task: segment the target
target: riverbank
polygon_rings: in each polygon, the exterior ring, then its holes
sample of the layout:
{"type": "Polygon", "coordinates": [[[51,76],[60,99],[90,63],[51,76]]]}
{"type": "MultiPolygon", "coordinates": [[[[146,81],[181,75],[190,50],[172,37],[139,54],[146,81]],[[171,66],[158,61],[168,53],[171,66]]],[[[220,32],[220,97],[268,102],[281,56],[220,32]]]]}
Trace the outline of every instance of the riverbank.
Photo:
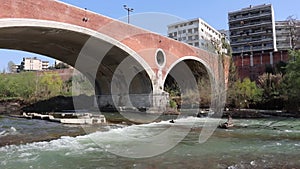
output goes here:
{"type": "Polygon", "coordinates": [[[247,109],[234,109],[236,110],[224,111],[223,113],[223,117],[228,117],[226,116],[230,115],[234,118],[245,118],[243,119],[252,118],[264,118],[281,117],[287,117],[296,118],[300,118],[300,112],[289,112],[285,110],[265,110],[247,109]]]}
{"type": "MultiPolygon", "coordinates": [[[[45,114],[53,112],[66,112],[66,111],[70,112],[75,111],[75,109],[79,110],[90,111],[98,111],[98,109],[94,107],[93,103],[94,103],[94,96],[79,95],[81,96],[68,97],[62,96],[58,96],[45,100],[38,101],[34,103],[30,103],[25,101],[21,99],[16,99],[0,100],[0,115],[22,114],[24,112],[33,112],[45,114]],[[74,102],[76,102],[76,107],[74,107],[74,102]]],[[[294,112],[290,112],[285,110],[268,110],[246,109],[233,109],[223,112],[223,117],[230,115],[234,118],[264,118],[276,116],[277,117],[287,117],[300,118],[300,112],[298,111],[294,112]]],[[[162,115],[176,115],[180,114],[180,111],[168,108],[162,115]]],[[[100,112],[117,112],[117,109],[113,108],[102,108],[100,112]]],[[[207,110],[206,113],[200,113],[197,115],[201,116],[207,116],[207,110]]],[[[117,121],[117,123],[123,123],[122,119],[117,121]]],[[[133,123],[128,120],[124,122],[133,123]]],[[[145,113],[144,111],[140,113],[145,113]]]]}
{"type": "Polygon", "coordinates": [[[23,112],[22,109],[24,107],[29,104],[24,101],[25,100],[19,99],[7,99],[3,100],[0,100],[0,115],[17,114],[21,114],[23,112]]]}

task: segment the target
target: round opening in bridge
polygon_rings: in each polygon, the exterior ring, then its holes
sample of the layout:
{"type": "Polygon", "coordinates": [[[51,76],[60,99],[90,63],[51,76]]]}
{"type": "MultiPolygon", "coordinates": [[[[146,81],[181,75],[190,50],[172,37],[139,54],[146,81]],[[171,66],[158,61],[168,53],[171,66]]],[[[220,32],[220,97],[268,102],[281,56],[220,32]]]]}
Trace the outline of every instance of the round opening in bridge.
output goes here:
{"type": "Polygon", "coordinates": [[[160,49],[158,51],[157,49],[156,56],[156,62],[159,67],[164,67],[166,61],[164,52],[160,49]]]}

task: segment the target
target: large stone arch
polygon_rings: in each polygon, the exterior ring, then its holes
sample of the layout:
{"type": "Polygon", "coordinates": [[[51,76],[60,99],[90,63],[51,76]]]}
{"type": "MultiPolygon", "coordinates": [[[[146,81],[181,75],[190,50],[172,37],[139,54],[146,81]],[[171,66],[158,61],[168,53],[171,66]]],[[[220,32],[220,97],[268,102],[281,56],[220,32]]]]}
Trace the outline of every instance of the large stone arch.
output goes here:
{"type": "Polygon", "coordinates": [[[185,56],[180,58],[174,62],[173,63],[173,64],[169,66],[168,70],[166,72],[166,77],[165,75],[163,80],[164,84],[166,79],[167,77],[167,76],[174,67],[179,63],[186,60],[193,60],[198,62],[204,65],[206,69],[207,69],[210,76],[213,77],[214,77],[214,72],[211,68],[210,64],[209,64],[204,60],[198,57],[194,56],[185,56]]]}
{"type": "MultiPolygon", "coordinates": [[[[118,65],[124,60],[131,60],[132,69],[138,68],[140,71],[134,79],[132,86],[146,87],[147,89],[137,89],[138,93],[151,90],[153,85],[152,78],[156,75],[144,59],[132,49],[115,39],[99,32],[84,27],[60,22],[46,20],[13,18],[15,19],[0,19],[0,48],[26,51],[40,54],[60,60],[74,67],[87,76],[92,83],[97,88],[101,87],[104,83],[109,84],[107,81],[111,80],[118,65]],[[105,82],[100,79],[103,77],[107,77],[105,82]],[[142,78],[146,78],[146,86],[142,78]]],[[[110,86],[106,90],[96,89],[97,94],[110,94],[110,86]]],[[[133,87],[131,87],[130,91],[135,92],[133,87]]]]}
{"type": "MultiPolygon", "coordinates": [[[[208,78],[204,80],[206,80],[210,83],[208,87],[209,91],[204,91],[209,93],[207,94],[211,97],[213,90],[216,86],[215,81],[215,74],[214,70],[212,70],[209,64],[201,58],[194,56],[185,56],[183,57],[182,57],[172,64],[166,72],[166,75],[163,80],[164,86],[165,87],[167,86],[168,80],[173,79],[171,80],[177,81],[174,83],[178,83],[177,79],[178,80],[188,81],[192,81],[193,85],[198,85],[196,86],[190,86],[188,87],[192,88],[198,92],[200,92],[195,94],[199,97],[199,102],[194,105],[200,107],[201,107],[200,103],[200,99],[202,96],[202,92],[199,87],[198,81],[202,78],[208,78]],[[195,72],[195,71],[199,71],[205,73],[200,77],[196,77],[195,72]],[[185,77],[178,77],[182,75],[181,74],[183,70],[187,71],[191,71],[189,73],[185,74],[185,77]],[[193,62],[193,66],[199,66],[197,67],[191,67],[193,62]],[[187,76],[192,76],[190,77],[186,77],[187,76]]],[[[185,92],[184,91],[184,89],[180,89],[180,92],[185,92]]],[[[209,105],[210,103],[210,97],[208,103],[209,105]]],[[[189,82],[182,82],[185,83],[191,83],[189,82]]],[[[183,87],[182,83],[180,87],[183,87]]],[[[181,98],[182,96],[183,98],[182,93],[181,94],[181,98]]],[[[190,107],[191,108],[189,104],[188,107],[190,107]]],[[[180,103],[183,104],[185,103],[180,103]]]]}

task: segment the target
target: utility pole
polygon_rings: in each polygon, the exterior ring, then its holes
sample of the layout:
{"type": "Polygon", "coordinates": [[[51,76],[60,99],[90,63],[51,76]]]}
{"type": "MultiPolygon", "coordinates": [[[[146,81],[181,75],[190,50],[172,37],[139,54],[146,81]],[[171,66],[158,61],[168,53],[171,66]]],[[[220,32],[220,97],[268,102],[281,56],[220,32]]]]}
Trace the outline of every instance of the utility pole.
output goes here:
{"type": "Polygon", "coordinates": [[[127,10],[127,20],[129,25],[130,19],[129,18],[130,12],[134,12],[132,11],[135,9],[127,7],[127,5],[123,5],[124,9],[127,10]]]}

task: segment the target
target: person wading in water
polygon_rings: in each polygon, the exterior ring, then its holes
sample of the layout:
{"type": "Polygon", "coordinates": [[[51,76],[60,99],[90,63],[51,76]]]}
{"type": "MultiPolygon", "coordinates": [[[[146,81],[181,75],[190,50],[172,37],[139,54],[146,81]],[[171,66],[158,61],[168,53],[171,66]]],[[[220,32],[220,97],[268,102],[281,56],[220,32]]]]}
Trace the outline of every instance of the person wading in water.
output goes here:
{"type": "Polygon", "coordinates": [[[226,129],[234,126],[232,119],[232,118],[229,114],[226,122],[219,125],[219,128],[225,128],[226,129]]]}

